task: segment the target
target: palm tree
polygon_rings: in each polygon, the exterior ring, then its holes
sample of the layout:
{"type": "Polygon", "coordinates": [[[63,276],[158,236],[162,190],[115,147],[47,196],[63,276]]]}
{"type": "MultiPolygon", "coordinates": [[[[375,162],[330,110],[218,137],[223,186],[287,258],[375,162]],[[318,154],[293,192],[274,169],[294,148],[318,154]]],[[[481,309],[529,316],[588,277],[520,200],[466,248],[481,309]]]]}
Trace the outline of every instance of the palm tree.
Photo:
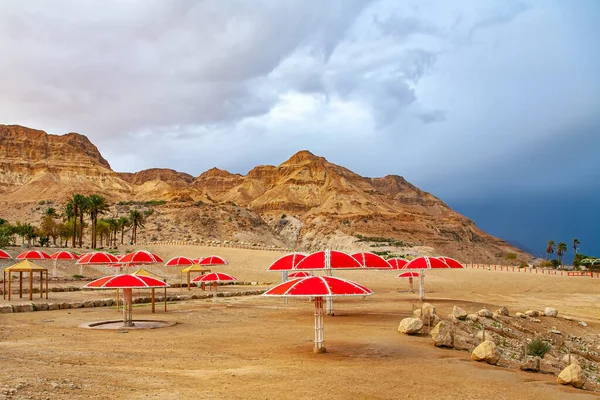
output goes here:
{"type": "Polygon", "coordinates": [[[561,261],[561,257],[567,252],[567,247],[566,243],[562,242],[559,242],[557,246],[556,255],[557,253],[559,265],[562,265],[561,261]]]}
{"type": "Polygon", "coordinates": [[[68,218],[73,218],[73,229],[72,242],[72,246],[74,249],[76,245],[77,231],[77,216],[78,218],[80,199],[81,195],[75,193],[72,198],[67,202],[64,208],[64,215],[68,218]]]}
{"type": "Polygon", "coordinates": [[[57,230],[58,225],[55,220],[58,216],[55,209],[50,207],[45,210],[40,226],[41,230],[41,234],[47,237],[52,237],[54,246],[56,244],[56,240],[59,236],[58,229],[57,230]]]}
{"type": "Polygon", "coordinates": [[[97,230],[98,215],[102,214],[109,209],[108,203],[107,203],[105,198],[101,196],[96,194],[91,194],[87,199],[87,209],[90,215],[91,223],[91,248],[96,248],[97,230]]]}
{"type": "Polygon", "coordinates": [[[81,195],[79,206],[79,228],[78,237],[79,247],[81,248],[83,245],[83,236],[84,220],[84,216],[88,211],[88,197],[81,195]]]}
{"type": "Polygon", "coordinates": [[[118,222],[116,218],[112,217],[105,220],[109,225],[109,237],[108,242],[107,242],[109,247],[116,245],[116,234],[118,229],[118,222]]]}
{"type": "Polygon", "coordinates": [[[553,240],[549,240],[547,246],[546,251],[547,255],[546,260],[547,261],[549,257],[549,255],[554,253],[555,246],[555,242],[553,240]]]}
{"type": "Polygon", "coordinates": [[[105,219],[99,219],[97,222],[95,230],[94,230],[96,234],[100,236],[100,246],[104,246],[104,238],[106,238],[106,241],[107,245],[110,245],[110,239],[111,231],[109,221],[105,219]]]}
{"type": "Polygon", "coordinates": [[[137,227],[144,228],[144,214],[142,213],[138,210],[131,210],[129,219],[132,227],[132,231],[131,242],[136,245],[137,237],[137,227]]]}
{"type": "Polygon", "coordinates": [[[576,237],[573,241],[572,246],[574,250],[574,257],[578,256],[577,255],[578,246],[580,243],[580,242],[576,237]]]}
{"type": "Polygon", "coordinates": [[[123,245],[124,239],[124,230],[130,226],[130,222],[128,218],[124,216],[121,216],[117,221],[118,228],[121,232],[121,245],[123,245]]]}

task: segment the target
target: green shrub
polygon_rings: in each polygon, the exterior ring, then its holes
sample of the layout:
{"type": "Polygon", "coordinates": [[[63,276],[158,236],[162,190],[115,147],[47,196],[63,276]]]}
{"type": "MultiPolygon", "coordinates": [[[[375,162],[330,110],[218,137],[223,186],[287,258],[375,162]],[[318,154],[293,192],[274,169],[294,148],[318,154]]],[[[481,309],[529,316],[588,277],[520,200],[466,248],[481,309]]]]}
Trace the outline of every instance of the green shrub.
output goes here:
{"type": "Polygon", "coordinates": [[[551,350],[552,346],[546,341],[540,338],[535,338],[529,343],[528,348],[528,354],[534,356],[538,356],[542,359],[546,353],[551,350]]]}

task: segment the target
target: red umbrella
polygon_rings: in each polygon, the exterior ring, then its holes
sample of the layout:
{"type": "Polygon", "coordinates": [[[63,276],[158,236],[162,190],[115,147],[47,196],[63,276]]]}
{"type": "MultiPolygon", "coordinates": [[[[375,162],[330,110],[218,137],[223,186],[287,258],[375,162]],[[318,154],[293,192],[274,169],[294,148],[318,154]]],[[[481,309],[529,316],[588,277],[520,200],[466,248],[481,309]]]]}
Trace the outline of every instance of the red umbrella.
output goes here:
{"type": "Polygon", "coordinates": [[[219,256],[212,255],[214,256],[203,257],[193,260],[199,265],[207,266],[220,265],[227,265],[228,263],[225,259],[219,256]]]}
{"type": "Polygon", "coordinates": [[[123,313],[123,322],[124,326],[134,326],[132,318],[132,288],[165,288],[169,286],[167,283],[155,278],[149,276],[128,274],[123,275],[115,275],[103,277],[93,281],[85,285],[84,288],[103,289],[123,289],[123,298],[124,302],[123,313]]]}
{"type": "Polygon", "coordinates": [[[29,250],[22,253],[17,256],[16,259],[21,260],[47,260],[51,259],[50,255],[42,251],[33,250],[29,250]]]}
{"type": "Polygon", "coordinates": [[[393,268],[388,262],[380,256],[373,253],[367,252],[361,252],[355,253],[350,255],[354,258],[360,263],[362,268],[369,269],[386,269],[388,270],[393,268]]]}
{"type": "Polygon", "coordinates": [[[10,259],[12,258],[9,253],[8,253],[5,251],[1,249],[0,250],[0,259],[10,259]]]}
{"type": "Polygon", "coordinates": [[[415,277],[419,277],[419,273],[417,272],[406,272],[398,275],[397,278],[409,278],[409,292],[413,293],[413,278],[415,277]]]}
{"type": "Polygon", "coordinates": [[[276,260],[268,269],[270,271],[287,271],[295,269],[298,263],[304,259],[308,255],[301,253],[290,253],[276,260]]]}
{"type": "MultiPolygon", "coordinates": [[[[402,269],[417,269],[421,270],[432,269],[450,269],[450,266],[440,259],[433,257],[425,257],[416,258],[408,262],[402,269]]],[[[424,298],[424,270],[419,276],[419,295],[421,300],[425,299],[424,298]]]]}
{"type": "Polygon", "coordinates": [[[412,278],[420,276],[418,272],[406,272],[398,275],[397,278],[412,278]]]}
{"type": "Polygon", "coordinates": [[[78,261],[77,259],[76,264],[80,265],[80,275],[83,275],[83,265],[106,265],[118,263],[119,261],[117,257],[109,253],[105,252],[91,252],[80,255],[78,261]]]}
{"type": "Polygon", "coordinates": [[[461,263],[454,259],[449,257],[436,257],[438,258],[445,262],[450,268],[463,269],[464,267],[461,263]]]}
{"type": "Polygon", "coordinates": [[[296,279],[282,283],[268,290],[262,296],[303,297],[314,297],[315,309],[315,328],[314,353],[321,353],[325,352],[324,342],[323,305],[323,297],[328,298],[335,296],[364,296],[374,294],[371,290],[357,283],[347,280],[335,277],[327,276],[312,276],[304,278],[296,279]]]}
{"type": "Polygon", "coordinates": [[[139,250],[134,252],[126,254],[119,258],[119,262],[123,264],[130,265],[135,264],[137,265],[146,264],[163,263],[164,261],[161,257],[157,255],[144,250],[139,250]]]}
{"type": "Polygon", "coordinates": [[[68,251],[60,251],[53,253],[50,257],[54,260],[53,267],[53,277],[57,277],[57,264],[58,260],[76,260],[80,257],[79,256],[75,254],[68,251]]]}
{"type": "Polygon", "coordinates": [[[199,276],[193,279],[192,282],[205,283],[213,283],[214,289],[213,302],[216,302],[218,282],[224,282],[237,281],[238,279],[230,275],[223,273],[215,272],[204,275],[199,276]]]}
{"type": "Polygon", "coordinates": [[[293,272],[288,275],[289,278],[302,278],[311,276],[311,274],[305,271],[295,271],[297,272],[293,272]]]}
{"type": "Polygon", "coordinates": [[[388,259],[387,262],[391,265],[393,269],[402,269],[408,262],[409,261],[401,258],[391,258],[393,259],[388,259]]]}
{"type": "Polygon", "coordinates": [[[339,251],[331,250],[326,250],[310,254],[303,259],[297,264],[295,269],[300,270],[322,270],[345,269],[361,269],[362,267],[359,261],[347,254],[339,251]]]}
{"type": "Polygon", "coordinates": [[[167,266],[178,266],[176,267],[183,266],[190,266],[195,264],[195,262],[190,258],[182,256],[178,256],[171,259],[164,265],[167,266]]]}
{"type": "Polygon", "coordinates": [[[115,256],[109,253],[105,252],[92,252],[86,253],[81,255],[75,264],[82,265],[88,265],[93,264],[100,265],[118,263],[119,259],[115,256]]]}

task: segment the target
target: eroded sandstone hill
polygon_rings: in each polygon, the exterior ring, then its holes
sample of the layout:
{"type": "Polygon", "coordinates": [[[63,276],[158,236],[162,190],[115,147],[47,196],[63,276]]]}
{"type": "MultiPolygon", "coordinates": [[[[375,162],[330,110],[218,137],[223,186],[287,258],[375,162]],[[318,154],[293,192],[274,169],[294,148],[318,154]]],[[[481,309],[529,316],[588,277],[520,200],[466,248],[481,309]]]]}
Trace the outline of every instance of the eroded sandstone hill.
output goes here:
{"type": "Polygon", "coordinates": [[[310,250],[329,247],[347,250],[358,249],[388,250],[398,254],[447,254],[463,260],[484,261],[497,261],[508,253],[514,253],[526,260],[527,255],[503,241],[484,233],[472,221],[449,208],[443,201],[411,184],[401,176],[391,175],[381,178],[366,178],[307,151],[300,151],[278,166],[257,166],[244,176],[213,168],[196,177],[169,169],[151,169],[134,173],[115,173],[96,148],[85,136],[75,133],[59,136],[19,126],[0,125],[0,201],[5,201],[0,217],[35,221],[39,218],[38,201],[50,201],[59,205],[74,192],[104,194],[114,203],[113,213],[126,212],[117,203],[143,204],[151,200],[163,200],[164,204],[154,205],[154,213],[142,235],[145,239],[176,240],[201,238],[252,241],[310,250]]]}

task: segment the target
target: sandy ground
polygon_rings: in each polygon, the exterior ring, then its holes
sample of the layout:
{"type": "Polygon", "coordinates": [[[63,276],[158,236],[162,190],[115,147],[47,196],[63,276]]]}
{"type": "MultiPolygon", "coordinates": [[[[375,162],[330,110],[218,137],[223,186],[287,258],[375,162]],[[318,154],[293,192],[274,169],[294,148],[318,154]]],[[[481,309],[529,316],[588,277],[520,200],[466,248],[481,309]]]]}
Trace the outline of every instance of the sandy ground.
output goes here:
{"type": "MultiPolygon", "coordinates": [[[[428,337],[409,337],[396,332],[400,320],[410,315],[417,296],[406,292],[407,282],[395,278],[392,272],[356,271],[338,274],[371,287],[377,293],[365,299],[345,299],[335,302],[336,316],[325,318],[325,341],[328,353],[319,355],[312,354],[313,327],[312,304],[305,300],[294,300],[285,305],[282,300],[257,297],[219,298],[216,304],[209,300],[195,300],[170,304],[168,313],[151,314],[149,304],[134,307],[134,318],[176,321],[176,326],[156,330],[102,331],[77,328],[82,323],[116,318],[120,315],[110,308],[77,309],[0,315],[0,398],[25,399],[141,399],[148,398],[171,399],[197,398],[204,399],[238,398],[251,399],[345,399],[349,398],[382,399],[597,399],[594,393],[558,386],[553,375],[534,374],[471,362],[467,352],[436,349],[428,337]]],[[[426,281],[427,299],[445,316],[455,303],[471,312],[486,306],[492,309],[507,306],[512,313],[532,308],[556,307],[562,315],[570,315],[589,323],[587,329],[599,332],[600,312],[597,306],[599,279],[547,276],[477,270],[451,270],[427,273],[426,281]]],[[[229,259],[230,265],[217,269],[232,274],[245,281],[279,282],[281,276],[265,270],[281,253],[230,249],[170,246],[150,249],[166,258],[176,255],[200,256],[217,254],[229,259]]],[[[110,297],[110,293],[72,292],[50,294],[50,302],[59,298],[84,300],[95,296],[110,297]]],[[[176,277],[176,272],[155,266],[154,271],[176,277]]],[[[77,273],[77,267],[61,268],[62,275],[77,273]]],[[[106,273],[104,268],[86,270],[87,275],[106,273]]]]}

